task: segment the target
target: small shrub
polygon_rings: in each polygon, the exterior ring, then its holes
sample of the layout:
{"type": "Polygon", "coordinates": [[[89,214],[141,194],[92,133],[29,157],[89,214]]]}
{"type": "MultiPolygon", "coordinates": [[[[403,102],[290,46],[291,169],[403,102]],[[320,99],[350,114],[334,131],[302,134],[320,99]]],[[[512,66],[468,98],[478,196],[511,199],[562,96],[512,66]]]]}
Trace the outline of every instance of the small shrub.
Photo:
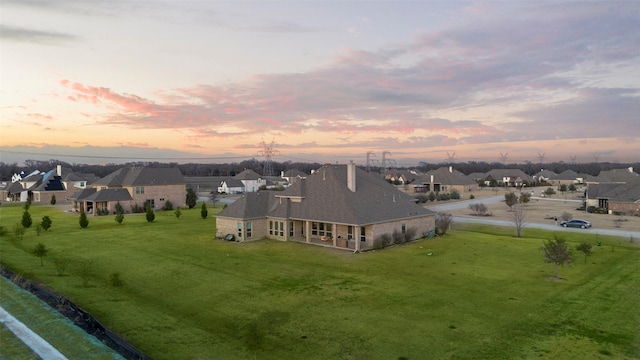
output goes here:
{"type": "Polygon", "coordinates": [[[26,229],[18,223],[16,223],[14,229],[14,235],[16,240],[23,240],[26,229]]]}
{"type": "Polygon", "coordinates": [[[147,222],[153,222],[155,219],[155,214],[151,206],[150,202],[146,201],[148,202],[145,203],[146,217],[147,222]]]}
{"type": "Polygon", "coordinates": [[[50,217],[48,216],[44,216],[40,225],[45,231],[48,231],[52,224],[52,221],[50,217]]]}
{"type": "Polygon", "coordinates": [[[567,212],[563,212],[560,218],[564,221],[568,221],[574,218],[572,214],[567,212]]]}
{"type": "Polygon", "coordinates": [[[469,199],[475,199],[475,197],[472,193],[469,197],[469,199]]]}
{"type": "Polygon", "coordinates": [[[124,219],[124,215],[121,213],[117,213],[115,217],[115,221],[119,224],[123,224],[122,223],[124,219]]]}
{"type": "Polygon", "coordinates": [[[452,190],[451,195],[450,193],[450,198],[453,199],[457,200],[461,198],[461,197],[460,193],[456,190],[452,190]]]}
{"type": "Polygon", "coordinates": [[[33,223],[31,216],[28,210],[24,210],[22,218],[21,223],[24,228],[29,228],[33,223]]]}
{"type": "Polygon", "coordinates": [[[436,232],[438,235],[445,235],[446,233],[450,228],[453,221],[452,219],[452,215],[451,214],[441,213],[437,213],[436,216],[435,222],[436,232]]]}
{"type": "Polygon", "coordinates": [[[88,287],[90,281],[93,276],[94,272],[94,264],[92,260],[85,259],[80,262],[78,271],[79,275],[82,280],[82,283],[84,287],[88,287]]]}
{"type": "Polygon", "coordinates": [[[173,210],[173,203],[172,205],[171,201],[167,200],[164,205],[164,210],[170,211],[173,210]]]}
{"type": "Polygon", "coordinates": [[[589,213],[594,213],[596,208],[595,206],[587,206],[586,211],[589,213]]]}
{"type": "Polygon", "coordinates": [[[32,253],[36,256],[40,258],[40,261],[42,267],[43,265],[43,257],[45,257],[49,250],[48,250],[44,244],[40,243],[38,243],[34,248],[32,251],[32,253]]]}
{"type": "Polygon", "coordinates": [[[180,208],[179,207],[174,211],[176,212],[174,212],[177,219],[179,220],[182,215],[182,212],[180,208]]]}
{"type": "Polygon", "coordinates": [[[50,202],[51,205],[55,205],[56,203],[56,198],[55,194],[53,194],[51,199],[50,202]]]}
{"type": "Polygon", "coordinates": [[[404,235],[405,239],[405,242],[409,242],[414,240],[415,239],[416,239],[417,230],[414,228],[407,228],[404,235]]]}
{"type": "Polygon", "coordinates": [[[81,228],[84,228],[88,227],[89,221],[84,210],[82,210],[80,215],[79,224],[81,228]]]}
{"type": "Polygon", "coordinates": [[[405,241],[404,233],[403,235],[400,231],[394,230],[393,234],[392,235],[394,244],[403,244],[405,241]]]}
{"type": "Polygon", "coordinates": [[[109,284],[114,287],[117,288],[119,288],[123,286],[124,285],[124,281],[123,281],[121,276],[119,272],[115,272],[111,274],[109,278],[109,284]]]}
{"type": "Polygon", "coordinates": [[[58,276],[63,276],[66,272],[69,263],[69,259],[64,257],[54,257],[52,261],[56,269],[58,276]]]}
{"type": "Polygon", "coordinates": [[[436,195],[433,191],[429,193],[428,197],[431,202],[435,201],[437,197],[436,196],[436,195]]]}
{"type": "Polygon", "coordinates": [[[201,206],[201,215],[202,219],[206,219],[208,215],[208,211],[205,203],[203,202],[201,206]]]}
{"type": "Polygon", "coordinates": [[[480,216],[485,216],[488,210],[487,206],[483,203],[476,203],[474,204],[470,204],[469,207],[472,210],[473,214],[473,215],[480,216]]]}

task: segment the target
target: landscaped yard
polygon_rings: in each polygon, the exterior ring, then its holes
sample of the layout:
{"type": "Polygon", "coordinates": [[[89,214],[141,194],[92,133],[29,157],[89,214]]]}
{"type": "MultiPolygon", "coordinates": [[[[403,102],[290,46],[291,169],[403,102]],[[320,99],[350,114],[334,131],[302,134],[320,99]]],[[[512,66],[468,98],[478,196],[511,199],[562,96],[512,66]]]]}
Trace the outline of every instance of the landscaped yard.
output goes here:
{"type": "MultiPolygon", "coordinates": [[[[22,207],[1,205],[0,224],[10,231],[0,239],[0,260],[5,266],[57,289],[155,359],[251,358],[264,359],[304,358],[309,359],[503,359],[526,358],[583,359],[640,359],[640,246],[627,240],[577,233],[562,233],[573,248],[583,240],[594,244],[594,253],[584,262],[583,255],[574,251],[574,264],[560,269],[561,281],[549,280],[554,265],[544,263],[539,247],[553,234],[530,228],[523,239],[513,238],[513,230],[489,227],[453,229],[447,236],[360,254],[296,243],[261,241],[243,244],[214,240],[215,219],[201,219],[199,206],[184,212],[179,221],[172,212],[158,212],[154,223],[147,223],[144,215],[126,215],[122,226],[115,223],[113,215],[89,218],[89,227],[81,230],[77,214],[68,214],[50,206],[32,206],[30,210],[34,223],[22,240],[15,240],[13,229],[22,218],[22,207]],[[52,218],[53,228],[38,235],[34,227],[46,214],[52,218]],[[40,242],[50,249],[43,264],[30,251],[40,242]],[[65,276],[59,276],[53,261],[56,257],[69,259],[65,276]],[[113,288],[108,279],[118,272],[125,285],[113,288]],[[82,275],[91,275],[87,286],[83,285],[82,275]]],[[[210,216],[220,210],[209,208],[210,216]]]]}

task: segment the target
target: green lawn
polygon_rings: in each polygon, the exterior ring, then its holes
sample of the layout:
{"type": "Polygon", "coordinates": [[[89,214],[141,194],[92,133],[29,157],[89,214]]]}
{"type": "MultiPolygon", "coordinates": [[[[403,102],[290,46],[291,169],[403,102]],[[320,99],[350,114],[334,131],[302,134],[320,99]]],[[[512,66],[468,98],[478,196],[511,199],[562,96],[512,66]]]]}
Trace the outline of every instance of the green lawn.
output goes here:
{"type": "MultiPolygon", "coordinates": [[[[201,219],[199,206],[184,213],[179,221],[172,212],[156,213],[155,223],[147,223],[144,215],[126,215],[123,225],[116,224],[114,216],[90,217],[89,228],[80,229],[77,214],[66,214],[48,206],[32,206],[30,212],[36,224],[47,214],[54,221],[51,229],[38,235],[33,227],[28,229],[23,240],[14,239],[13,228],[21,219],[23,208],[1,205],[0,224],[10,230],[0,241],[0,261],[6,266],[57,289],[155,359],[251,358],[266,359],[300,358],[315,359],[523,359],[536,358],[571,359],[640,359],[640,247],[626,239],[591,236],[579,233],[562,233],[573,248],[581,241],[603,242],[585,262],[581,254],[574,252],[574,265],[560,269],[561,281],[549,281],[554,265],[544,263],[539,247],[553,234],[528,228],[526,239],[513,238],[513,230],[492,227],[460,228],[442,237],[360,254],[294,243],[263,241],[241,244],[214,240],[215,219],[201,219]],[[41,241],[50,251],[41,267],[40,260],[29,252],[41,241]],[[62,257],[70,261],[65,276],[58,276],[52,259],[62,257]],[[83,286],[81,263],[88,260],[93,263],[89,286],[83,286]],[[120,289],[109,285],[109,277],[117,271],[125,283],[120,289]]],[[[220,210],[209,208],[210,216],[220,210]]]]}

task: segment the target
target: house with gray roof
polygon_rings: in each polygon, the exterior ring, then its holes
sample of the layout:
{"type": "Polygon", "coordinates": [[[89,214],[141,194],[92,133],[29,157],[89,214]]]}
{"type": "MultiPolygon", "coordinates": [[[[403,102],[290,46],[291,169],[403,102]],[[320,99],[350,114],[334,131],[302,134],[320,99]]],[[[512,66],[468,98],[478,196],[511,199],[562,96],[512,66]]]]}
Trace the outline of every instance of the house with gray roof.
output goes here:
{"type": "Polygon", "coordinates": [[[570,185],[583,184],[585,181],[586,175],[582,175],[570,169],[568,169],[558,174],[554,178],[549,180],[549,184],[559,186],[562,185],[570,185]]]}
{"type": "Polygon", "coordinates": [[[536,182],[548,182],[551,180],[556,178],[557,174],[557,173],[547,169],[542,169],[542,170],[532,176],[532,179],[536,182]]]}
{"type": "Polygon", "coordinates": [[[586,206],[593,206],[602,209],[611,214],[617,213],[629,215],[640,215],[640,175],[634,172],[632,168],[627,169],[618,169],[606,171],[602,171],[598,176],[587,180],[586,201],[585,199],[586,206]]]}
{"type": "Polygon", "coordinates": [[[511,187],[520,187],[525,184],[532,182],[533,178],[525,173],[519,169],[493,169],[486,173],[484,178],[482,180],[486,185],[490,185],[491,182],[495,180],[498,186],[511,187]]]}
{"type": "Polygon", "coordinates": [[[232,178],[226,179],[221,181],[217,189],[218,193],[223,194],[239,194],[245,192],[245,186],[243,182],[237,179],[232,178]]]}
{"type": "Polygon", "coordinates": [[[126,213],[131,212],[136,208],[142,208],[147,201],[153,209],[160,209],[165,207],[169,201],[173,207],[186,207],[186,181],[178,168],[124,167],[92,183],[89,187],[74,194],[72,198],[75,211],[83,210],[87,213],[91,213],[95,215],[99,213],[115,213],[116,204],[120,203],[126,213]]]}
{"type": "Polygon", "coordinates": [[[11,178],[16,181],[12,184],[19,184],[22,189],[19,195],[15,192],[20,189],[16,186],[11,187],[11,200],[25,202],[30,198],[33,203],[50,203],[54,195],[57,202],[65,201],[76,192],[84,188],[90,183],[96,179],[96,175],[73,172],[71,168],[63,167],[58,164],[55,168],[45,172],[41,171],[32,171],[25,175],[20,175],[16,174],[11,178]]]}
{"type": "Polygon", "coordinates": [[[216,218],[217,237],[223,237],[228,234],[234,234],[239,242],[267,238],[285,241],[297,241],[306,243],[358,250],[373,248],[383,234],[401,234],[412,241],[435,231],[435,213],[415,203],[414,198],[400,191],[378,176],[367,172],[350,163],[346,165],[325,165],[304,179],[301,179],[284,191],[262,191],[245,194],[218,214],[216,218]]]}
{"type": "Polygon", "coordinates": [[[448,166],[429,171],[425,174],[418,177],[413,183],[413,190],[418,193],[423,192],[437,192],[449,193],[456,191],[461,194],[479,190],[479,184],[468,176],[450,166],[448,166]]]}

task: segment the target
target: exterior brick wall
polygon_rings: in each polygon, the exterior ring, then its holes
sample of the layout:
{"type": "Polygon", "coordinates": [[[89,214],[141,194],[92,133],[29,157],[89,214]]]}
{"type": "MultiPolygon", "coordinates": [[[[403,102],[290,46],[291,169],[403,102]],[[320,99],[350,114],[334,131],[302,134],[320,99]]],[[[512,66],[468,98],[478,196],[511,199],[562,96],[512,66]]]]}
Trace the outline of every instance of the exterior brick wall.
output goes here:
{"type": "Polygon", "coordinates": [[[613,202],[609,201],[609,210],[613,212],[618,212],[623,213],[630,216],[635,215],[640,215],[640,203],[633,203],[613,202]]]}

